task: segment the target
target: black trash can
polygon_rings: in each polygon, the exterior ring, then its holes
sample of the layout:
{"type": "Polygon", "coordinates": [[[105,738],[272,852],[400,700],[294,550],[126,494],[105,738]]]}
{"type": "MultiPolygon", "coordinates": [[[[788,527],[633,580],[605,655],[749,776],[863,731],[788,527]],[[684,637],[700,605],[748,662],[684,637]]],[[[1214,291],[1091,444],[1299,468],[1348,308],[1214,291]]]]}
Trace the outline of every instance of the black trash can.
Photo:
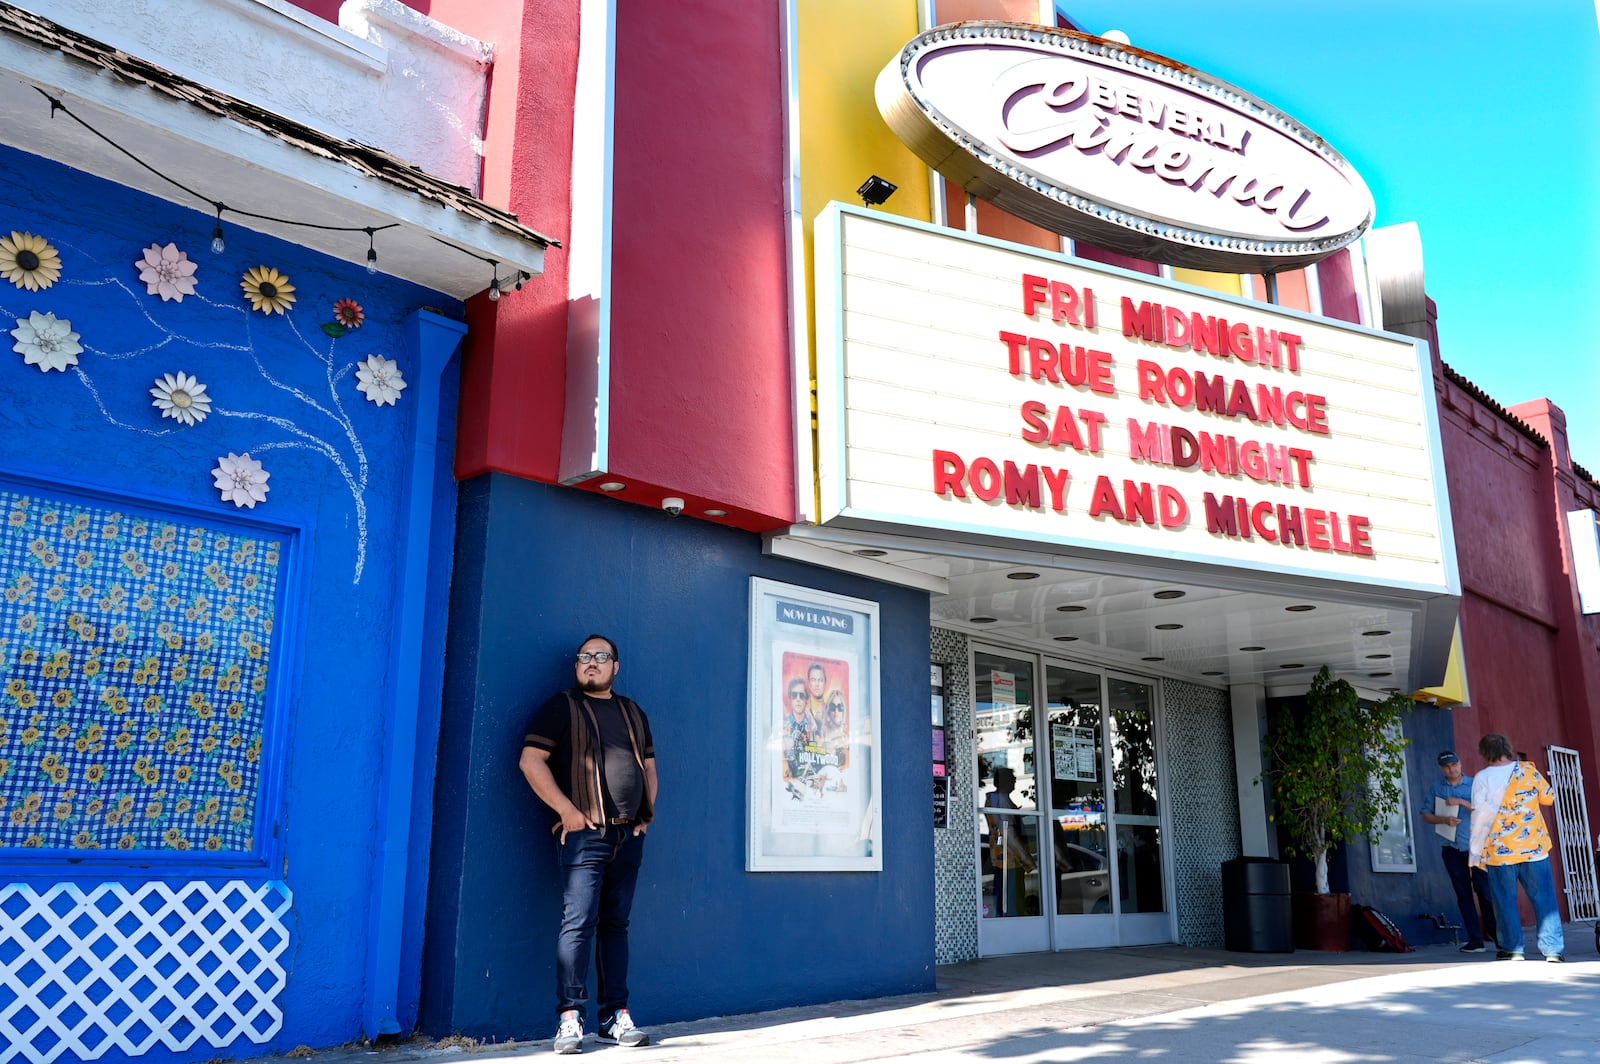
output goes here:
{"type": "Polygon", "coordinates": [[[1287,863],[1259,857],[1241,857],[1222,863],[1223,912],[1226,950],[1246,952],[1294,952],[1294,944],[1289,867],[1287,863]]]}

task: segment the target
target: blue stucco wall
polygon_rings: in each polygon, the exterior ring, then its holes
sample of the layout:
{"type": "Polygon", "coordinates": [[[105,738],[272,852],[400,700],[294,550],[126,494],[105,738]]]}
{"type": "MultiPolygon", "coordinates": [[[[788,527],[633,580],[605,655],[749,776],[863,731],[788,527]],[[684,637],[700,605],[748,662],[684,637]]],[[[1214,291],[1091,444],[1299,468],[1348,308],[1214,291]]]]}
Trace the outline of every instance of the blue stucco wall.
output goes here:
{"type": "Polygon", "coordinates": [[[1461,923],[1452,887],[1441,860],[1439,841],[1432,825],[1421,821],[1419,813],[1432,810],[1425,792],[1440,775],[1436,757],[1441,750],[1455,749],[1450,711],[1419,704],[1404,721],[1404,732],[1410,741],[1406,753],[1412,827],[1416,850],[1416,874],[1374,872],[1371,867],[1371,847],[1364,843],[1347,848],[1346,871],[1352,901],[1370,905],[1391,917],[1413,945],[1454,941],[1453,932],[1440,930],[1422,914],[1444,915],[1449,923],[1461,923]]]}
{"type": "Polygon", "coordinates": [[[583,493],[494,474],[462,485],[438,780],[422,1011],[424,1031],[519,1039],[550,1037],[555,1013],[553,957],[559,898],[548,815],[516,768],[525,719],[533,705],[572,682],[570,652],[589,631],[601,631],[618,640],[623,658],[617,687],[651,714],[662,792],[633,911],[631,987],[635,1016],[646,1024],[797,1004],[931,989],[933,982],[933,862],[927,676],[929,657],[928,599],[922,593],[761,555],[759,537],[583,493]],[[745,873],[748,611],[749,577],[760,576],[879,602],[881,624],[884,865],[882,873],[745,873]]]}
{"type": "MultiPolygon", "coordinates": [[[[281,1031],[263,1045],[237,1040],[221,1056],[340,1043],[360,1036],[384,734],[390,722],[388,659],[398,606],[397,561],[407,507],[430,505],[436,555],[429,564],[427,601],[437,615],[423,639],[436,663],[441,655],[455,493],[447,472],[455,416],[457,359],[435,380],[419,379],[414,323],[422,306],[459,318],[461,305],[435,292],[364,269],[365,236],[351,233],[350,262],[333,259],[227,221],[225,253],[210,252],[212,218],[14,151],[0,150],[0,228],[44,235],[62,253],[63,277],[46,291],[26,292],[0,279],[0,322],[7,333],[34,309],[69,319],[86,349],[75,369],[43,374],[5,346],[0,351],[0,471],[44,491],[65,484],[132,513],[177,514],[202,523],[215,516],[286,536],[285,585],[272,651],[270,696],[282,728],[262,751],[267,843],[253,858],[179,867],[161,852],[70,866],[0,851],[0,881],[44,889],[61,882],[282,881],[292,893],[281,1031]],[[198,293],[178,304],[147,294],[135,264],[146,246],[171,241],[198,263],[198,293]],[[208,420],[190,428],[160,418],[148,393],[155,378],[183,369],[205,383],[214,405],[208,420]],[[226,453],[251,452],[271,472],[269,495],[252,512],[220,501],[210,472],[226,453]],[[445,443],[420,502],[406,491],[418,395],[423,388],[437,391],[440,422],[421,431],[445,443]],[[240,277],[258,263],[277,267],[296,285],[298,301],[286,316],[253,313],[241,297],[240,277]],[[374,353],[398,360],[410,386],[393,408],[373,405],[356,389],[355,364],[374,353]],[[341,297],[352,297],[365,308],[365,326],[337,340],[320,329],[341,297]]],[[[411,978],[402,978],[401,1007],[415,1009],[422,878],[417,875],[408,900],[411,978]]],[[[204,1039],[185,1052],[154,1051],[134,1059],[203,1060],[220,1056],[204,1039]]],[[[248,209],[248,189],[227,189],[228,200],[248,209]]],[[[426,846],[414,844],[413,874],[420,872],[426,846]]],[[[431,755],[434,727],[425,721],[421,736],[431,755]]],[[[432,779],[424,781],[423,839],[432,779]]],[[[127,1059],[114,1049],[101,1060],[127,1059]]]]}

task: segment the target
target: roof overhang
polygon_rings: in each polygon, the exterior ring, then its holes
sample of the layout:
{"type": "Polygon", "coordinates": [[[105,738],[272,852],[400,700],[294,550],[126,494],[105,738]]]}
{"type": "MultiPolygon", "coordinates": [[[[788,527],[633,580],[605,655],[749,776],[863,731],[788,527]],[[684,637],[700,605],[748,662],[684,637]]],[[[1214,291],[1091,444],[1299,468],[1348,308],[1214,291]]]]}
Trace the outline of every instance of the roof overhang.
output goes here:
{"type": "MultiPolygon", "coordinates": [[[[376,149],[337,139],[236,100],[7,5],[0,7],[0,108],[8,118],[0,127],[0,143],[181,205],[211,213],[214,201],[251,213],[329,226],[386,228],[374,237],[380,271],[462,300],[486,290],[497,270],[503,280],[542,273],[544,249],[554,243],[461,188],[431,177],[376,149]],[[119,145],[200,195],[190,195],[113,147],[119,145]],[[48,97],[55,97],[96,132],[54,111],[48,97]]],[[[368,234],[292,226],[225,213],[224,224],[243,226],[352,263],[366,263],[368,234]]]]}

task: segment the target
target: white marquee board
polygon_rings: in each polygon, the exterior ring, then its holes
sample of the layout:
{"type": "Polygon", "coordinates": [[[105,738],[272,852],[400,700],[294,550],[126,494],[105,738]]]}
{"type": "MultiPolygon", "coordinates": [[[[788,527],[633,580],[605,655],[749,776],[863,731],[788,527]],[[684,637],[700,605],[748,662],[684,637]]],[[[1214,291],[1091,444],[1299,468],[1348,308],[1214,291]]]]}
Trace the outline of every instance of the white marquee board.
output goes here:
{"type": "Polygon", "coordinates": [[[1428,350],[1421,342],[834,203],[817,221],[818,421],[821,524],[998,537],[1024,546],[1064,547],[1453,594],[1458,587],[1428,350]]]}

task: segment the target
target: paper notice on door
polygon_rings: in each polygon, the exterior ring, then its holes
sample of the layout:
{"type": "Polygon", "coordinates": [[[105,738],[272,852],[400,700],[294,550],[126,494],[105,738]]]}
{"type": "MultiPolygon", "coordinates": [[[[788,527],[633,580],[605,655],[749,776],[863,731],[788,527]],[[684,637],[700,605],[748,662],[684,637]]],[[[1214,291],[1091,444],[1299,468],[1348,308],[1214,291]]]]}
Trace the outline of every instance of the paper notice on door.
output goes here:
{"type": "MultiPolygon", "coordinates": [[[[1444,817],[1458,815],[1459,807],[1450,805],[1445,797],[1435,797],[1434,815],[1444,817]]],[[[1445,823],[1434,824],[1437,834],[1444,840],[1453,842],[1456,836],[1457,826],[1445,823]]]]}

